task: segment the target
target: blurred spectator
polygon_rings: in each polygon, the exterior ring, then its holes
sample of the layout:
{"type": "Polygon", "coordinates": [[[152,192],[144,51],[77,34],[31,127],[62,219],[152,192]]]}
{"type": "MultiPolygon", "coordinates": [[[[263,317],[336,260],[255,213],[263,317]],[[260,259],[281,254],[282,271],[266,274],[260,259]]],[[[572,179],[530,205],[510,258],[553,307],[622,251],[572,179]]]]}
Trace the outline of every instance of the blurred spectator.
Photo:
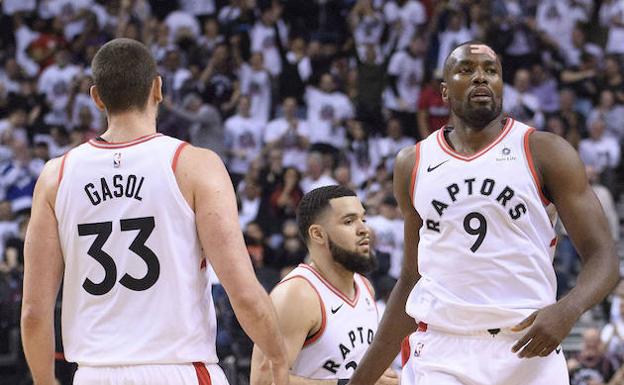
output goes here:
{"type": "Polygon", "coordinates": [[[418,103],[418,126],[420,138],[423,139],[433,132],[439,129],[447,123],[450,113],[449,106],[443,101],[441,93],[441,84],[443,80],[443,74],[442,70],[435,70],[431,79],[426,84],[420,95],[418,103]]]}
{"type": "Polygon", "coordinates": [[[261,188],[256,182],[250,179],[246,179],[242,191],[239,195],[240,208],[239,211],[239,221],[241,225],[241,228],[244,228],[250,223],[256,220],[260,206],[261,188]]]}
{"type": "Polygon", "coordinates": [[[398,219],[397,203],[393,196],[389,195],[382,200],[378,208],[379,210],[378,215],[370,216],[367,219],[368,226],[372,229],[375,234],[375,248],[390,255],[390,265],[388,275],[394,279],[398,279],[400,274],[403,258],[403,226],[402,221],[398,219]]]}
{"type": "Polygon", "coordinates": [[[408,49],[395,53],[392,57],[388,69],[388,87],[385,93],[385,107],[391,110],[394,116],[401,119],[403,128],[408,135],[417,138],[419,137],[416,114],[418,108],[419,98],[424,75],[424,61],[425,45],[423,40],[418,36],[414,36],[410,41],[408,49]]]}
{"type": "Polygon", "coordinates": [[[514,76],[513,86],[505,85],[504,88],[503,109],[510,114],[513,118],[539,129],[543,128],[545,123],[543,114],[541,108],[540,101],[536,95],[531,92],[530,87],[531,76],[529,71],[524,69],[519,69],[514,76]]]}
{"type": "Polygon", "coordinates": [[[4,263],[6,263],[4,258],[5,252],[5,248],[8,246],[7,241],[12,238],[16,238],[19,232],[19,228],[18,221],[14,217],[10,201],[6,200],[2,200],[0,203],[0,256],[3,256],[0,259],[0,266],[4,263]]]}
{"type": "Polygon", "coordinates": [[[253,119],[250,114],[250,97],[242,96],[239,102],[238,113],[225,121],[225,143],[228,162],[227,163],[235,187],[247,171],[252,160],[259,156],[262,148],[262,139],[264,127],[263,123],[253,119]]]}
{"type": "MultiPolygon", "coordinates": [[[[379,161],[379,157],[374,146],[372,141],[364,129],[363,123],[360,120],[354,119],[348,122],[348,129],[351,139],[348,147],[347,154],[349,180],[344,180],[342,184],[347,185],[353,182],[357,187],[374,175],[375,169],[379,161]]],[[[353,190],[357,190],[357,188],[349,187],[353,190]]]]}
{"type": "Polygon", "coordinates": [[[235,71],[239,66],[238,57],[231,54],[228,44],[218,44],[215,49],[212,56],[201,74],[200,80],[203,91],[203,98],[211,104],[217,107],[224,116],[229,116],[237,103],[239,92],[239,84],[235,71]]]}
{"type": "Polygon", "coordinates": [[[583,385],[604,384],[610,379],[614,372],[614,370],[604,352],[604,347],[601,342],[600,333],[597,329],[590,328],[583,331],[583,344],[582,349],[578,355],[568,360],[568,366],[570,373],[570,385],[583,385]]]}
{"type": "Polygon", "coordinates": [[[281,44],[287,44],[282,37],[287,36],[287,28],[283,21],[280,20],[282,9],[278,3],[274,2],[272,7],[268,7],[262,10],[259,19],[254,25],[250,32],[251,46],[252,53],[263,53],[267,70],[275,77],[279,76],[282,70],[280,55],[276,43],[276,39],[282,39],[281,44]],[[274,24],[278,27],[274,29],[274,24]]]}
{"type": "Polygon", "coordinates": [[[570,0],[543,0],[538,3],[536,14],[536,23],[537,29],[545,34],[545,38],[552,44],[554,44],[559,51],[564,52],[568,50],[572,45],[572,32],[577,22],[588,22],[591,10],[584,8],[578,1],[570,0]]]}
{"type": "Polygon", "coordinates": [[[317,146],[314,148],[326,152],[337,151],[346,144],[346,137],[345,130],[343,126],[345,120],[353,117],[354,113],[352,104],[345,94],[336,90],[335,82],[331,74],[327,73],[322,75],[319,86],[319,88],[309,86],[306,92],[306,101],[308,112],[308,123],[314,128],[310,133],[310,142],[317,146]]]}
{"type": "Polygon", "coordinates": [[[224,130],[219,112],[214,106],[204,103],[199,95],[194,93],[190,93],[183,98],[181,107],[176,106],[167,96],[163,101],[163,107],[174,113],[176,117],[187,123],[191,143],[196,146],[210,149],[218,154],[222,159],[226,160],[226,155],[224,134],[224,130]]]}
{"type": "Polygon", "coordinates": [[[296,215],[296,209],[304,194],[300,186],[301,178],[301,173],[295,168],[289,167],[284,170],[282,177],[273,190],[270,196],[270,220],[271,224],[268,228],[277,230],[281,229],[284,221],[295,219],[296,215]]]}
{"type": "Polygon", "coordinates": [[[559,115],[564,121],[567,128],[568,132],[573,132],[579,137],[576,141],[572,143],[576,149],[578,142],[580,140],[580,136],[586,135],[585,116],[576,108],[576,93],[570,88],[563,88],[559,93],[559,115]]]}
{"type": "Polygon", "coordinates": [[[613,196],[607,187],[600,183],[600,175],[592,166],[586,166],[586,172],[591,186],[602,206],[608,221],[612,237],[617,242],[620,238],[620,226],[613,196]]]}
{"type": "Polygon", "coordinates": [[[561,72],[560,79],[560,84],[566,88],[570,88],[575,92],[577,99],[577,104],[576,108],[584,115],[588,115],[592,105],[592,101],[598,96],[598,66],[597,57],[585,52],[581,54],[581,62],[579,66],[573,66],[565,69],[561,72]]]}
{"type": "Polygon", "coordinates": [[[300,238],[297,224],[295,220],[291,219],[283,223],[281,235],[282,237],[281,241],[277,250],[277,265],[280,269],[280,276],[283,277],[288,274],[288,272],[301,263],[303,263],[307,255],[307,249],[300,238]]]}
{"type": "Polygon", "coordinates": [[[385,27],[384,15],[380,10],[375,8],[372,0],[357,0],[349,15],[349,22],[357,49],[360,49],[366,45],[379,46],[382,38],[385,27]]]}
{"type": "Polygon", "coordinates": [[[624,77],[622,73],[622,66],[619,57],[614,55],[609,55],[605,58],[604,65],[604,71],[599,83],[599,88],[602,90],[610,90],[614,94],[616,104],[624,104],[624,77]]]}
{"type": "Polygon", "coordinates": [[[253,119],[266,123],[271,115],[271,101],[272,103],[271,80],[270,75],[264,64],[264,54],[261,52],[254,52],[251,56],[250,61],[250,65],[242,64],[240,71],[241,94],[249,97],[251,102],[251,107],[250,114],[253,119]]]}
{"type": "Polygon", "coordinates": [[[307,164],[306,175],[301,181],[301,187],[304,193],[306,193],[316,188],[328,185],[333,185],[338,183],[330,176],[330,172],[325,167],[322,154],[317,152],[313,152],[308,155],[307,164]]]}
{"type": "Polygon", "coordinates": [[[384,6],[383,10],[386,21],[392,26],[395,32],[399,34],[398,49],[402,50],[408,46],[413,36],[418,35],[423,31],[426,20],[426,10],[420,1],[416,0],[389,0],[384,6]]]}
{"type": "Polygon", "coordinates": [[[38,91],[46,95],[46,99],[52,109],[45,117],[46,124],[66,124],[68,120],[66,110],[69,99],[71,87],[75,77],[81,73],[81,69],[70,63],[70,53],[64,49],[55,54],[55,64],[50,65],[42,72],[38,82],[38,91]]]}
{"type": "Polygon", "coordinates": [[[443,70],[443,66],[446,58],[450,53],[454,47],[473,38],[471,31],[466,28],[464,21],[464,17],[461,12],[454,10],[450,10],[448,13],[448,20],[446,28],[438,33],[439,48],[436,69],[443,70]]]}
{"type": "MultiPolygon", "coordinates": [[[[547,114],[556,113],[559,109],[560,102],[559,97],[558,84],[556,79],[552,76],[550,72],[546,70],[542,64],[537,63],[532,66],[530,75],[531,79],[531,86],[529,90],[529,93],[537,98],[541,111],[547,114]]],[[[515,76],[518,77],[518,71],[515,76]]]]}
{"type": "Polygon", "coordinates": [[[279,272],[277,268],[276,253],[269,245],[266,239],[264,231],[258,223],[254,222],[249,222],[245,227],[244,234],[245,242],[254,268],[259,281],[269,292],[279,281],[279,272]]]}
{"type": "Polygon", "coordinates": [[[606,44],[606,52],[616,54],[624,54],[624,0],[604,0],[600,9],[600,21],[603,26],[608,27],[608,38],[606,44]]]}
{"type": "Polygon", "coordinates": [[[605,130],[606,124],[603,119],[598,118],[590,123],[589,132],[590,137],[580,141],[579,148],[579,154],[585,165],[591,167],[601,176],[601,180],[609,187],[613,188],[613,174],[616,168],[620,163],[621,156],[620,149],[620,145],[617,140],[610,136],[606,135],[605,130]]]}
{"type": "Polygon", "coordinates": [[[405,135],[400,121],[401,120],[390,118],[386,125],[385,136],[374,139],[376,151],[380,161],[384,163],[389,170],[392,170],[394,166],[394,160],[399,151],[404,148],[415,144],[416,142],[414,138],[405,135]]]}
{"type": "Polygon", "coordinates": [[[586,34],[580,26],[576,26],[572,32],[572,45],[566,51],[566,65],[572,67],[581,65],[581,57],[582,53],[586,52],[595,57],[596,57],[600,62],[603,56],[603,49],[596,44],[587,41],[586,34]]]}
{"type": "Polygon", "coordinates": [[[600,92],[600,98],[598,103],[591,111],[587,119],[587,125],[591,126],[592,122],[599,119],[602,119],[606,126],[606,135],[611,137],[618,141],[624,139],[624,106],[616,104],[615,95],[611,90],[606,89],[600,92]]]}
{"type": "Polygon", "coordinates": [[[288,97],[283,100],[282,107],[283,117],[273,120],[267,124],[264,136],[264,141],[269,148],[280,148],[283,152],[283,164],[287,167],[295,167],[301,172],[305,171],[306,151],[309,145],[310,129],[306,121],[300,119],[296,116],[297,110],[297,103],[295,97],[288,97]]]}

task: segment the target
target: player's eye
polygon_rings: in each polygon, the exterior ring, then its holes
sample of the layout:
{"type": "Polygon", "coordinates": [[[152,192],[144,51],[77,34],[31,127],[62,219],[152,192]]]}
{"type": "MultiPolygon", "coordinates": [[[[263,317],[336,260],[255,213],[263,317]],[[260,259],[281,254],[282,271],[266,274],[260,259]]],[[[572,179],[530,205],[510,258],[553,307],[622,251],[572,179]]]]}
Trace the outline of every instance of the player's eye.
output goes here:
{"type": "Polygon", "coordinates": [[[490,74],[496,74],[497,72],[495,68],[488,68],[486,71],[490,74]]]}
{"type": "Polygon", "coordinates": [[[473,71],[468,67],[461,67],[459,70],[460,73],[465,74],[470,73],[473,71]]]}
{"type": "Polygon", "coordinates": [[[353,223],[353,220],[349,219],[348,219],[343,222],[347,225],[349,225],[353,223]]]}

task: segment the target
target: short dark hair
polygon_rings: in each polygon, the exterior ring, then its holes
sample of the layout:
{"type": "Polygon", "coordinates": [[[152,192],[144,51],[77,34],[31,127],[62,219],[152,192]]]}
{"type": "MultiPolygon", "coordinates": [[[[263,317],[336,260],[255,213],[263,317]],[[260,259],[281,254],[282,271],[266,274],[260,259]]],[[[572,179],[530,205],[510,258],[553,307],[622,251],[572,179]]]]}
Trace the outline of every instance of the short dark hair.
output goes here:
{"type": "Polygon", "coordinates": [[[96,53],[91,63],[95,85],[99,95],[106,108],[108,113],[118,113],[136,109],[141,111],[145,109],[154,79],[157,75],[157,65],[148,48],[143,44],[135,40],[124,38],[117,38],[103,45],[96,53]]]}
{"type": "Polygon", "coordinates": [[[300,234],[306,245],[309,240],[308,231],[310,227],[327,208],[331,199],[349,196],[358,196],[350,189],[340,185],[331,185],[317,188],[304,195],[298,206],[296,216],[300,234]]]}

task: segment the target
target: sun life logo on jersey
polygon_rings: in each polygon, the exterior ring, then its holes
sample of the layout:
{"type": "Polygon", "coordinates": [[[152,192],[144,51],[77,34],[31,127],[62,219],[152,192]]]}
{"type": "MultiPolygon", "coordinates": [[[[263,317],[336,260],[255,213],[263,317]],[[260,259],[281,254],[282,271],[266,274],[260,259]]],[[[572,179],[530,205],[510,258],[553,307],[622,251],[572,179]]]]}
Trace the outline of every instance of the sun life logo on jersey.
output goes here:
{"type": "Polygon", "coordinates": [[[506,147],[504,147],[501,152],[499,156],[495,157],[497,161],[512,161],[517,159],[516,155],[512,155],[512,152],[510,148],[506,147]]]}
{"type": "Polygon", "coordinates": [[[118,153],[114,153],[113,158],[113,164],[114,168],[119,168],[121,164],[121,153],[117,152],[118,153]]]}

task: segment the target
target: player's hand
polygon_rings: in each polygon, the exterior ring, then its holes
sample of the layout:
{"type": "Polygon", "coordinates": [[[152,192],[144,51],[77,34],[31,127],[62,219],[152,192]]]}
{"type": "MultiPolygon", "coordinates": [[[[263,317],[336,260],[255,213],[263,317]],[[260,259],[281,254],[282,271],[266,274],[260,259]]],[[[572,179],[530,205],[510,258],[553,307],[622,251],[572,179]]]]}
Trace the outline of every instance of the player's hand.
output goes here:
{"type": "Polygon", "coordinates": [[[376,382],[375,385],[398,385],[399,381],[399,378],[397,374],[393,369],[389,368],[388,368],[376,382]]]}
{"type": "Polygon", "coordinates": [[[288,364],[286,360],[282,361],[272,360],[271,363],[271,368],[273,379],[273,385],[289,385],[289,369],[288,364]]]}
{"type": "Polygon", "coordinates": [[[516,332],[528,329],[512,348],[512,352],[517,353],[520,358],[530,358],[540,356],[545,357],[558,347],[562,340],[567,336],[580,315],[577,310],[562,302],[558,302],[535,312],[510,330],[516,332]]]}

